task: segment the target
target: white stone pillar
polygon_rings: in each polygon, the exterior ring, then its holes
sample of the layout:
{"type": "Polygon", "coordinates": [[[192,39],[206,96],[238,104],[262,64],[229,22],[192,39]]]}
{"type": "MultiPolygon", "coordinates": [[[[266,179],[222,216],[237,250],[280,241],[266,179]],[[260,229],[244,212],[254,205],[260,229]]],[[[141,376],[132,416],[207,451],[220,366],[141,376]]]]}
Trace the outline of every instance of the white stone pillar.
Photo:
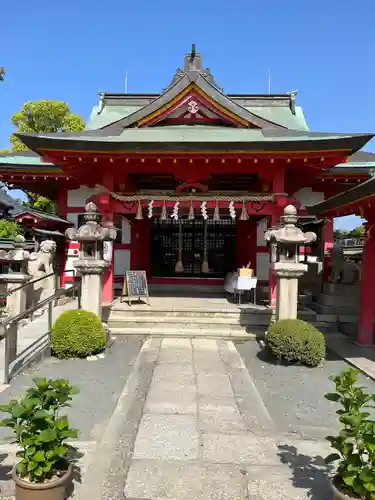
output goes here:
{"type": "Polygon", "coordinates": [[[276,320],[283,319],[296,319],[298,310],[298,279],[307,271],[307,264],[297,263],[278,262],[274,264],[273,270],[277,280],[277,290],[276,313],[276,320]]]}
{"type": "Polygon", "coordinates": [[[102,261],[77,260],[74,265],[78,272],[80,273],[82,282],[81,287],[81,305],[82,309],[95,313],[100,319],[102,316],[102,276],[109,263],[102,261]]]}

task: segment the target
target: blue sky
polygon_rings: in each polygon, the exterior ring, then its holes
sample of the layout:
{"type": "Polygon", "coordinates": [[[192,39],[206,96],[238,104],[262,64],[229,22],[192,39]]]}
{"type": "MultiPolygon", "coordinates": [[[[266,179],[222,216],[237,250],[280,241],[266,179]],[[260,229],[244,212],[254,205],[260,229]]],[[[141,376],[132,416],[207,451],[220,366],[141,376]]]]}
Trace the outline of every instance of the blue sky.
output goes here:
{"type": "MultiPolygon", "coordinates": [[[[230,3],[210,0],[129,2],[117,0],[67,0],[60,2],[20,0],[16,2],[1,2],[2,42],[0,48],[0,66],[7,68],[6,82],[0,86],[0,148],[7,147],[7,139],[12,129],[8,119],[26,100],[55,99],[66,101],[73,111],[87,118],[97,99],[97,91],[124,92],[126,68],[128,72],[128,92],[157,92],[168,85],[175,69],[183,64],[183,55],[195,43],[204,60],[204,65],[211,68],[215,78],[226,92],[268,92],[268,68],[271,67],[271,91],[282,92],[299,89],[298,104],[302,105],[311,130],[341,132],[375,132],[375,29],[375,1],[319,0],[308,2],[300,0],[266,1],[237,0],[230,3]]],[[[365,150],[375,151],[375,140],[365,150]]]]}

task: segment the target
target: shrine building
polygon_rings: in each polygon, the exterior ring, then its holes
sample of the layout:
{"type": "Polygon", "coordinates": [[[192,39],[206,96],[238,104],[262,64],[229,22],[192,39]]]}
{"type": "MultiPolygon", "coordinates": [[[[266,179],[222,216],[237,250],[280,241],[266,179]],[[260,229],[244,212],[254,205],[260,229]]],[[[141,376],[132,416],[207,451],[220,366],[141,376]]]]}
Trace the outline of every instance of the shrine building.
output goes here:
{"type": "MultiPolygon", "coordinates": [[[[28,148],[27,152],[0,156],[0,179],[18,188],[33,191],[57,201],[58,216],[76,226],[81,224],[85,205],[90,199],[97,203],[103,222],[113,222],[119,230],[116,241],[106,257],[112,262],[103,278],[103,301],[110,304],[116,291],[121,288],[126,270],[146,270],[149,285],[206,285],[222,287],[226,273],[249,264],[272,305],[275,298],[275,283],[270,270],[270,253],[264,238],[264,230],[277,224],[286,204],[296,205],[305,225],[314,224],[312,230],[318,234],[318,241],[311,253],[320,259],[333,240],[333,210],[322,218],[309,215],[308,209],[369,179],[371,170],[375,165],[375,154],[360,152],[374,135],[354,133],[323,133],[309,131],[302,108],[296,102],[297,92],[281,94],[226,94],[209,70],[204,67],[202,59],[193,46],[191,53],[185,55],[183,68],[176,71],[167,87],[158,94],[138,94],[99,93],[99,103],[93,108],[85,130],[78,133],[16,134],[28,148]]],[[[78,244],[70,242],[63,256],[65,269],[71,269],[78,252],[78,244]]],[[[72,277],[61,275],[65,284],[72,277]]]]}

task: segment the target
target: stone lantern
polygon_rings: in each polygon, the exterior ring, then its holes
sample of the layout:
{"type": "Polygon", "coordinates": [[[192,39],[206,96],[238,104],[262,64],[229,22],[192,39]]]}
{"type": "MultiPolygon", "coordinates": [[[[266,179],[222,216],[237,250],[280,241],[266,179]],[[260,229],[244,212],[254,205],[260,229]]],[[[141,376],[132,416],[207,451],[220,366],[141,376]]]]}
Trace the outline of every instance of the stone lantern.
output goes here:
{"type": "Polygon", "coordinates": [[[272,245],[277,251],[273,253],[272,264],[272,269],[277,279],[276,314],[276,320],[281,319],[292,319],[297,318],[298,290],[298,278],[302,276],[308,269],[307,265],[300,262],[300,247],[303,245],[308,245],[316,241],[316,234],[311,232],[304,233],[301,229],[296,226],[298,219],[297,210],[293,205],[288,205],[284,210],[284,214],[281,218],[281,227],[268,229],[265,234],[266,241],[272,245]]]}
{"type": "Polygon", "coordinates": [[[98,216],[97,207],[92,201],[86,205],[84,219],[86,223],[77,229],[73,228],[66,229],[65,236],[70,240],[78,241],[80,244],[79,258],[75,261],[74,266],[81,276],[82,281],[81,298],[82,308],[89,311],[93,312],[101,318],[102,306],[102,274],[111,263],[104,259],[104,246],[105,242],[112,242],[115,240],[117,231],[112,225],[105,226],[98,223],[98,216]]]}
{"type": "Polygon", "coordinates": [[[0,259],[8,264],[9,268],[8,273],[4,274],[0,274],[0,282],[6,284],[8,293],[17,288],[18,290],[7,297],[7,308],[11,317],[15,316],[25,311],[26,305],[26,298],[27,292],[26,287],[20,288],[22,285],[27,283],[32,278],[28,273],[28,265],[30,258],[30,253],[25,248],[25,238],[21,235],[17,235],[13,241],[13,248],[7,252],[4,250],[0,250],[0,259]]]}

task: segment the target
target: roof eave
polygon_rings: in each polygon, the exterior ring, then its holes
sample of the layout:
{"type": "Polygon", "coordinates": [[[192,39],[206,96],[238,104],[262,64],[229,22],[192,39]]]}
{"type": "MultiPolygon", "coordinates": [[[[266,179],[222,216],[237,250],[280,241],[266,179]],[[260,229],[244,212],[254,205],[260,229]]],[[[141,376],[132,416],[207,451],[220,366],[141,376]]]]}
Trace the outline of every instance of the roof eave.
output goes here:
{"type": "Polygon", "coordinates": [[[210,151],[215,152],[227,151],[238,152],[276,152],[285,153],[294,151],[298,152],[309,151],[344,151],[348,156],[361,149],[374,135],[357,135],[330,138],[326,137],[313,139],[309,138],[292,140],[274,139],[259,141],[223,141],[219,142],[197,141],[176,142],[146,141],[129,141],[113,140],[109,141],[104,138],[100,140],[87,139],[83,136],[76,138],[71,136],[66,138],[62,135],[49,136],[45,135],[29,134],[18,133],[17,136],[31,149],[39,153],[49,150],[62,151],[85,151],[134,153],[154,151],[163,153],[172,152],[210,151]]]}

